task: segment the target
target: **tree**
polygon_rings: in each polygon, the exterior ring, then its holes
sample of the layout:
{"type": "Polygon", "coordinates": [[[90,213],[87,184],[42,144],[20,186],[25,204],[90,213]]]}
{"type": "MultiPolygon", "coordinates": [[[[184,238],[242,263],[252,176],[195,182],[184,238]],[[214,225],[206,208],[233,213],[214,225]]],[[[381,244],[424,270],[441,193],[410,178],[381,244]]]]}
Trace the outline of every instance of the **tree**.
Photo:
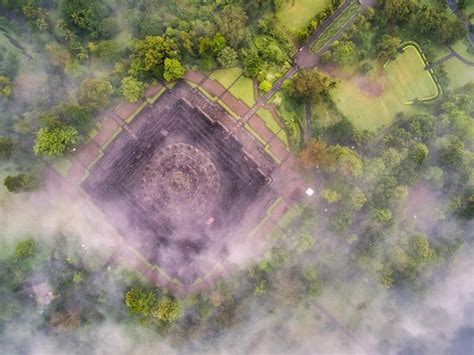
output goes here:
{"type": "Polygon", "coordinates": [[[259,89],[265,92],[267,92],[272,88],[272,84],[268,81],[267,80],[263,80],[259,85],[259,89]]]}
{"type": "Polygon", "coordinates": [[[458,137],[450,136],[442,140],[440,151],[440,161],[443,166],[448,167],[460,168],[462,166],[465,152],[464,144],[460,141],[458,137]]]}
{"type": "Polygon", "coordinates": [[[166,58],[164,62],[164,72],[163,76],[166,81],[171,81],[176,80],[181,78],[185,76],[186,71],[178,59],[172,58],[166,58]]]}
{"type": "Polygon", "coordinates": [[[245,34],[245,25],[247,20],[247,16],[243,8],[237,5],[226,5],[218,16],[217,21],[220,31],[229,42],[232,47],[237,48],[240,43],[243,39],[245,34]]]}
{"type": "Polygon", "coordinates": [[[138,41],[131,56],[131,62],[129,72],[130,75],[138,79],[143,79],[147,77],[158,79],[163,77],[165,58],[178,58],[178,49],[175,41],[169,38],[160,36],[146,36],[145,39],[138,41]]]}
{"type": "Polygon", "coordinates": [[[329,139],[331,143],[335,143],[349,145],[356,143],[356,137],[358,132],[353,124],[350,120],[344,117],[332,126],[328,128],[327,133],[330,139],[329,139]]]}
{"type": "Polygon", "coordinates": [[[349,207],[353,210],[357,211],[361,209],[367,201],[367,199],[365,195],[362,190],[358,188],[354,188],[351,192],[349,196],[349,207]]]}
{"type": "Polygon", "coordinates": [[[167,297],[162,297],[158,302],[152,310],[152,315],[157,318],[163,321],[168,322],[172,321],[180,317],[181,311],[181,306],[178,300],[174,299],[173,300],[167,297]]]}
{"type": "Polygon", "coordinates": [[[425,161],[428,156],[429,152],[429,151],[428,147],[424,144],[420,143],[416,143],[411,147],[410,152],[410,158],[418,165],[422,165],[425,161]]]}
{"type": "Polygon", "coordinates": [[[0,75],[9,78],[12,82],[16,77],[19,70],[19,61],[17,56],[14,52],[10,51],[4,46],[0,44],[0,75]]]}
{"type": "Polygon", "coordinates": [[[351,149],[347,147],[337,145],[332,147],[331,148],[331,152],[334,154],[336,162],[336,170],[342,175],[346,177],[350,176],[359,177],[362,173],[362,162],[360,157],[358,153],[351,149]]]}
{"type": "Polygon", "coordinates": [[[13,151],[13,143],[10,137],[1,137],[0,135],[0,160],[3,159],[5,160],[10,158],[13,151]]]}
{"type": "Polygon", "coordinates": [[[386,34],[382,36],[382,37],[377,47],[377,57],[380,62],[384,62],[395,57],[399,48],[401,44],[401,39],[397,37],[386,34]]]}
{"type": "Polygon", "coordinates": [[[92,114],[92,110],[90,107],[73,103],[69,103],[63,102],[58,106],[56,111],[60,118],[62,124],[70,125],[77,129],[80,134],[88,134],[91,128],[93,115],[92,114]]]}
{"type": "Polygon", "coordinates": [[[388,21],[392,23],[401,25],[411,21],[419,7],[417,0],[386,0],[378,3],[382,6],[382,12],[379,16],[388,21]]]}
{"type": "Polygon", "coordinates": [[[312,139],[303,150],[299,153],[299,159],[305,169],[308,170],[315,168],[315,167],[320,168],[324,171],[330,171],[334,168],[335,164],[335,158],[325,142],[318,139],[312,139]]]}
{"type": "Polygon", "coordinates": [[[290,96],[298,100],[303,100],[312,99],[316,96],[322,94],[327,94],[331,88],[335,87],[335,82],[331,80],[326,76],[316,70],[312,69],[301,69],[290,81],[288,89],[290,96]]]}
{"type": "Polygon", "coordinates": [[[72,148],[77,142],[77,136],[78,132],[74,127],[68,126],[64,126],[51,129],[42,128],[38,131],[35,144],[32,150],[37,154],[42,154],[53,157],[62,155],[68,150],[72,148]]]}
{"type": "Polygon", "coordinates": [[[144,290],[140,288],[133,288],[126,292],[125,297],[125,303],[131,313],[135,314],[139,314],[148,315],[153,306],[156,304],[156,296],[152,293],[144,290]]]}
{"type": "Polygon", "coordinates": [[[139,98],[143,96],[145,87],[145,84],[135,78],[131,76],[126,76],[122,81],[122,92],[123,96],[126,100],[130,102],[134,102],[138,101],[139,98]]]}
{"type": "Polygon", "coordinates": [[[85,105],[95,110],[98,110],[104,108],[109,105],[109,100],[113,90],[111,83],[107,79],[99,78],[87,78],[80,84],[79,91],[79,101],[81,105],[85,105]]]}
{"type": "Polygon", "coordinates": [[[334,203],[338,202],[340,199],[340,195],[335,191],[331,189],[323,189],[321,192],[321,197],[327,202],[331,204],[334,203]]]}
{"type": "Polygon", "coordinates": [[[371,217],[375,220],[379,222],[387,222],[391,220],[392,218],[392,213],[390,209],[379,209],[375,208],[370,211],[371,217]]]}
{"type": "Polygon", "coordinates": [[[76,35],[81,36],[88,35],[95,39],[109,37],[115,32],[115,26],[113,17],[109,16],[111,9],[107,3],[99,0],[60,0],[58,6],[59,14],[61,19],[68,29],[73,31],[76,35]]]}
{"type": "Polygon", "coordinates": [[[0,75],[0,96],[2,96],[6,98],[10,98],[13,94],[13,84],[9,78],[5,76],[0,75]]]}
{"type": "Polygon", "coordinates": [[[238,63],[238,57],[237,53],[232,47],[226,46],[217,54],[217,61],[222,67],[226,68],[236,66],[238,63]]]}
{"type": "Polygon", "coordinates": [[[15,247],[15,258],[20,259],[22,259],[30,257],[34,255],[35,254],[36,244],[34,240],[32,239],[28,239],[18,243],[15,247]]]}
{"type": "Polygon", "coordinates": [[[342,65],[348,64],[352,61],[356,47],[352,41],[336,41],[331,50],[331,56],[334,61],[342,65]]]}
{"type": "Polygon", "coordinates": [[[36,190],[39,186],[39,181],[33,176],[29,174],[19,174],[15,176],[8,175],[4,180],[4,185],[9,192],[15,193],[30,192],[36,190]]]}

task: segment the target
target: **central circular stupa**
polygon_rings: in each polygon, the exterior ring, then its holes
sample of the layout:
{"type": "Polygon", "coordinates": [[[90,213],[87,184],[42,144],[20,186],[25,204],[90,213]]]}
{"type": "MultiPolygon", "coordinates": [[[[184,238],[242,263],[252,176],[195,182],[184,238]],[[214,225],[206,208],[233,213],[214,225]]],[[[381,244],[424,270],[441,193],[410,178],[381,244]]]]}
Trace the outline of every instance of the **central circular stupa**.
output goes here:
{"type": "Polygon", "coordinates": [[[183,143],[178,143],[165,146],[153,156],[144,169],[141,176],[140,190],[144,203],[156,213],[164,215],[172,222],[176,224],[181,224],[201,218],[207,218],[218,197],[220,186],[220,175],[210,158],[199,149],[189,144],[183,143]]]}

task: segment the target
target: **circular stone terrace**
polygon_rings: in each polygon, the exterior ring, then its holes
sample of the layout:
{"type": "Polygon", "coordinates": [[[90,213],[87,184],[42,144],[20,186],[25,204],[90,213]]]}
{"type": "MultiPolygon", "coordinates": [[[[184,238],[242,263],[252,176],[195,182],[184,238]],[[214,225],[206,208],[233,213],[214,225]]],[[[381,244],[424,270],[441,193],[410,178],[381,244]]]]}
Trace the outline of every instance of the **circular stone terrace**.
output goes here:
{"type": "Polygon", "coordinates": [[[220,185],[220,176],[215,166],[206,154],[192,145],[183,143],[169,145],[158,151],[151,159],[142,172],[140,184],[140,190],[143,200],[152,211],[164,214],[175,223],[187,223],[203,216],[214,207],[218,196],[220,185]]]}

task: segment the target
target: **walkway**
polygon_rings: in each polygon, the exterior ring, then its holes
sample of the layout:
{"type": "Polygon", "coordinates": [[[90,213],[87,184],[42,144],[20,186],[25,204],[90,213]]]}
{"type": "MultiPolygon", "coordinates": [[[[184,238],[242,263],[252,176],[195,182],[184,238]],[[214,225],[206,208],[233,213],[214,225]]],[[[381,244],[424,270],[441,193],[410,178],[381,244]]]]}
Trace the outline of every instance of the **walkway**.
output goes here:
{"type": "Polygon", "coordinates": [[[450,51],[450,53],[431,63],[426,69],[431,69],[445,62],[454,57],[461,61],[465,65],[474,67],[474,62],[469,60],[465,58],[456,51],[451,47],[448,47],[450,51]]]}
{"type": "Polygon", "coordinates": [[[456,57],[458,59],[463,63],[466,65],[474,67],[474,62],[471,61],[466,59],[457,52],[451,47],[447,47],[450,49],[452,55],[456,57]]]}
{"type": "Polygon", "coordinates": [[[271,89],[257,100],[253,107],[252,106],[248,112],[244,115],[243,114],[241,121],[243,125],[246,122],[254,115],[255,115],[258,110],[264,106],[267,102],[276,92],[280,90],[285,80],[290,78],[297,72],[298,68],[295,64],[294,66],[290,68],[288,72],[287,72],[275,82],[271,89]]]}
{"type": "Polygon", "coordinates": [[[333,14],[324,21],[324,23],[315,30],[293,58],[293,66],[281,77],[274,83],[271,89],[257,100],[253,107],[242,116],[241,125],[245,124],[249,119],[255,115],[257,111],[265,105],[276,92],[280,90],[285,80],[290,78],[301,68],[315,67],[319,62],[319,55],[325,51],[331,43],[338,39],[355,20],[360,13],[370,2],[361,6],[359,10],[355,12],[353,16],[332,36],[328,40],[326,44],[316,53],[311,52],[311,46],[331,25],[353,2],[352,0],[346,0],[341,6],[337,8],[333,14]]]}

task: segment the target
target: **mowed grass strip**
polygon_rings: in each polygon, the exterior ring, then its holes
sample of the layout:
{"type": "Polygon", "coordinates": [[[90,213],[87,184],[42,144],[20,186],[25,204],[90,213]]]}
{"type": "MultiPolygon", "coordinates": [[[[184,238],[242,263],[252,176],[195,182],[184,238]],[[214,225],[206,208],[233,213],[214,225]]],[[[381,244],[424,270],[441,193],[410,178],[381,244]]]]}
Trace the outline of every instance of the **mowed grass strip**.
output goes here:
{"type": "Polygon", "coordinates": [[[232,67],[234,68],[218,69],[212,72],[209,76],[210,78],[219,82],[220,84],[226,88],[229,88],[242,74],[242,69],[239,67],[232,67]]]}
{"type": "Polygon", "coordinates": [[[230,93],[238,99],[242,100],[246,104],[249,106],[253,106],[255,103],[253,81],[249,78],[242,76],[229,88],[230,93]]]}
{"type": "Polygon", "coordinates": [[[330,0],[282,0],[283,3],[278,11],[276,15],[277,22],[280,28],[289,35],[293,36],[302,28],[307,25],[312,18],[317,14],[328,8],[331,2],[330,0]]]}
{"type": "Polygon", "coordinates": [[[282,141],[285,145],[287,148],[289,144],[288,142],[288,138],[285,131],[280,126],[273,116],[272,112],[267,109],[262,108],[257,111],[258,116],[263,119],[265,126],[282,141]]]}
{"type": "Polygon", "coordinates": [[[359,8],[359,5],[356,3],[352,3],[326,30],[311,46],[311,50],[314,52],[318,52],[341,27],[352,17],[359,8]]]}
{"type": "Polygon", "coordinates": [[[413,105],[404,105],[397,96],[393,87],[385,87],[384,92],[378,96],[371,96],[362,91],[358,85],[354,80],[340,81],[335,89],[330,93],[339,110],[359,129],[375,132],[381,128],[390,125],[394,120],[397,113],[402,112],[407,113],[413,111],[413,105]]]}
{"type": "Polygon", "coordinates": [[[432,99],[438,96],[439,92],[438,88],[430,72],[425,69],[425,63],[422,58],[420,53],[416,47],[409,45],[404,48],[404,52],[388,63],[385,68],[385,74],[389,82],[389,85],[393,86],[400,101],[405,104],[410,104],[417,100],[427,100],[432,99]]]}

